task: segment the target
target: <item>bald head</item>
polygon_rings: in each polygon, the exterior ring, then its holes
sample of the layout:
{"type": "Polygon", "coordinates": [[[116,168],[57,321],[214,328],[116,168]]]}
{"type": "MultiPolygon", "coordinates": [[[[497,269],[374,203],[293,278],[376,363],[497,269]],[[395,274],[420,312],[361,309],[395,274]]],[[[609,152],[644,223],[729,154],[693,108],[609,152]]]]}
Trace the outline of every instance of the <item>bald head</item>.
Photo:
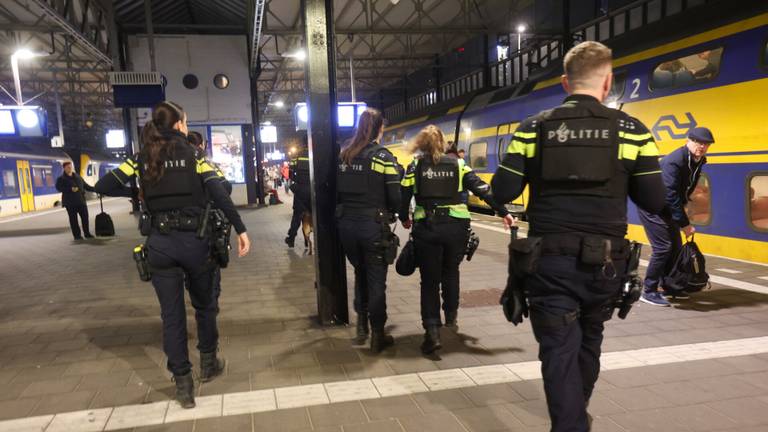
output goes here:
{"type": "Polygon", "coordinates": [[[600,100],[604,100],[610,90],[612,75],[612,51],[600,42],[588,41],[579,44],[568,51],[564,58],[564,74],[562,78],[563,86],[568,93],[575,93],[588,94],[594,96],[600,100]]]}

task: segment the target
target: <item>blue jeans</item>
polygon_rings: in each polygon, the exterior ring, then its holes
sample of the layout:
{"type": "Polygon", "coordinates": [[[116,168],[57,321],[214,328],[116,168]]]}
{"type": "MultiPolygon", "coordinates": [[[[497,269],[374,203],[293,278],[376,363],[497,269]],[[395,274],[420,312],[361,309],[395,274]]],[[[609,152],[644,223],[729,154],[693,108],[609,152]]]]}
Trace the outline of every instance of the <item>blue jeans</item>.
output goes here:
{"type": "Polygon", "coordinates": [[[638,208],[638,214],[652,248],[652,251],[644,282],[644,292],[655,292],[665,276],[668,274],[681,247],[682,243],[680,232],[680,227],[672,221],[667,222],[659,216],[648,213],[638,208]]]}

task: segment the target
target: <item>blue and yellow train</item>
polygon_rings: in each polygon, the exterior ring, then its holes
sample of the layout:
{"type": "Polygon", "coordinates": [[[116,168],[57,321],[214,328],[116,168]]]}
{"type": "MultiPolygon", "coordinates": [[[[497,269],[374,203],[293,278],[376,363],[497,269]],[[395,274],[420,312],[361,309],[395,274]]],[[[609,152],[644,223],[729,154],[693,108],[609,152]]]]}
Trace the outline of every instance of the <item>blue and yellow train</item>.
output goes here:
{"type": "MultiPolygon", "coordinates": [[[[768,264],[768,120],[768,13],[757,16],[614,59],[615,82],[607,103],[621,109],[644,122],[653,133],[662,155],[684,145],[689,128],[699,125],[711,128],[717,141],[710,149],[708,161],[688,209],[691,220],[697,227],[697,241],[706,253],[768,264]]],[[[565,94],[559,83],[559,76],[552,76],[538,82],[477,94],[448,108],[388,127],[383,140],[403,164],[410,161],[402,146],[427,124],[439,125],[451,141],[456,140],[459,148],[465,150],[468,164],[488,182],[508,146],[512,134],[520,121],[537,112],[560,104],[565,94]]],[[[629,238],[646,241],[634,207],[630,202],[629,238]]],[[[524,207],[525,193],[515,204],[524,207]]]]}
{"type": "MultiPolygon", "coordinates": [[[[66,161],[75,162],[65,150],[49,148],[49,140],[45,138],[36,139],[30,138],[18,139],[6,138],[0,142],[0,217],[38,210],[49,209],[60,205],[61,195],[55,188],[56,179],[63,173],[62,164],[66,161]]],[[[88,184],[95,184],[98,178],[117,166],[120,162],[114,158],[89,152],[79,154],[79,173],[88,184]]]]}

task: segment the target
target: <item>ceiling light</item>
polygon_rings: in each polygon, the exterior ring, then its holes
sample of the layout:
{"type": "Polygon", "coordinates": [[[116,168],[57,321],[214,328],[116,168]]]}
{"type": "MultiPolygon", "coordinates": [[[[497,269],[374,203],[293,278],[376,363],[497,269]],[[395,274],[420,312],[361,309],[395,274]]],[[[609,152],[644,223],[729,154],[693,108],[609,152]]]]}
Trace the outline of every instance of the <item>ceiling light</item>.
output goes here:
{"type": "Polygon", "coordinates": [[[525,25],[523,24],[519,24],[516,29],[517,31],[517,33],[524,33],[526,30],[527,29],[525,25]]]}

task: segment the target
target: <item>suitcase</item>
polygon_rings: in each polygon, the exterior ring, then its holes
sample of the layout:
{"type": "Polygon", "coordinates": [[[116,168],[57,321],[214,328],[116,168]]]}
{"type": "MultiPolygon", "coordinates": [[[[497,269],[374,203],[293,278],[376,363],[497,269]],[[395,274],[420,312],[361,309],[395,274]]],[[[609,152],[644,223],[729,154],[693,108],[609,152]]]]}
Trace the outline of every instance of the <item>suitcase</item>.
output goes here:
{"type": "Polygon", "coordinates": [[[102,198],[103,197],[99,196],[100,201],[101,211],[95,218],[95,232],[96,236],[103,237],[110,237],[115,235],[114,225],[110,215],[104,212],[102,198]]]}

